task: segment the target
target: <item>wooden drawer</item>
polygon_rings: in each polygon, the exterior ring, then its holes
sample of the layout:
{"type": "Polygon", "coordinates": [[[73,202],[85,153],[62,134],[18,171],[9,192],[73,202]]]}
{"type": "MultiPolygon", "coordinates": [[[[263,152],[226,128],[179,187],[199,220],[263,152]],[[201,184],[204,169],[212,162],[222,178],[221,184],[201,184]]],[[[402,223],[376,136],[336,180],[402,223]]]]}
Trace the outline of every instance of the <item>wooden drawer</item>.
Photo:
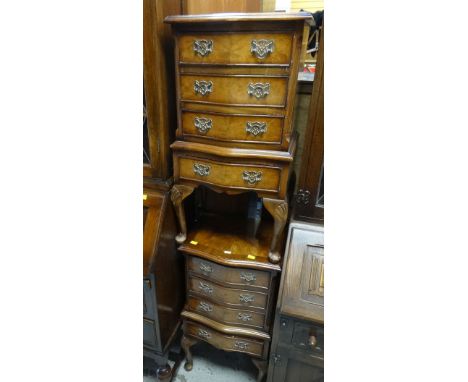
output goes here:
{"type": "Polygon", "coordinates": [[[247,308],[259,311],[265,311],[267,306],[268,297],[267,294],[247,290],[235,289],[219,285],[200,278],[188,275],[188,290],[200,296],[204,296],[215,302],[225,305],[237,308],[247,308]]]}
{"type": "Polygon", "coordinates": [[[313,353],[323,354],[324,350],[324,332],[323,327],[318,326],[304,322],[295,321],[294,325],[294,329],[292,339],[292,344],[296,347],[305,351],[313,353]]]}
{"type": "Polygon", "coordinates": [[[223,114],[183,111],[182,114],[182,132],[184,136],[194,136],[201,139],[229,142],[234,142],[270,144],[280,144],[282,140],[283,118],[254,115],[250,116],[223,114]]]}
{"type": "Polygon", "coordinates": [[[287,87],[288,77],[276,77],[258,76],[230,75],[208,75],[184,74],[180,76],[180,96],[182,101],[203,102],[234,105],[269,106],[284,107],[286,103],[287,87]]]}
{"type": "Polygon", "coordinates": [[[242,337],[225,335],[203,325],[197,323],[193,323],[188,321],[184,321],[185,328],[184,329],[184,333],[205,341],[220,349],[228,351],[236,351],[260,357],[263,356],[265,341],[260,341],[249,339],[242,337]]]}
{"type": "Polygon", "coordinates": [[[242,164],[218,162],[213,160],[203,159],[198,159],[182,156],[175,155],[174,159],[177,167],[175,174],[177,178],[195,181],[201,183],[228,188],[247,190],[255,190],[275,193],[279,192],[280,185],[281,171],[279,167],[242,164]]]}
{"type": "Polygon", "coordinates": [[[192,296],[188,296],[187,308],[191,311],[195,312],[212,319],[227,324],[232,324],[238,326],[243,326],[264,329],[265,315],[260,313],[245,310],[226,308],[211,302],[207,300],[192,296]]]}
{"type": "Polygon", "coordinates": [[[265,290],[268,290],[270,282],[270,273],[256,270],[226,267],[210,261],[196,257],[191,256],[187,258],[187,267],[189,271],[202,276],[204,279],[213,280],[238,287],[250,286],[265,290]]]}
{"type": "Polygon", "coordinates": [[[264,64],[289,65],[291,59],[292,41],[293,35],[288,33],[211,33],[209,34],[194,34],[180,35],[177,40],[179,57],[179,63],[216,64],[264,64]]]}

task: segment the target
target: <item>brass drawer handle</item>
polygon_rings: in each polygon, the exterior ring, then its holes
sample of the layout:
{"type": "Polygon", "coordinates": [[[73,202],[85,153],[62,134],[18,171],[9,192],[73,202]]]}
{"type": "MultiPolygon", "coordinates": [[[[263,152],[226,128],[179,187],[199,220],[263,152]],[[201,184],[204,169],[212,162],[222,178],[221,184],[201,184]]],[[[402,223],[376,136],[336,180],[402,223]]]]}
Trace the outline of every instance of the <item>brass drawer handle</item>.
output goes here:
{"type": "Polygon", "coordinates": [[[249,83],[247,91],[249,96],[254,96],[258,99],[266,97],[270,92],[270,83],[249,83]]]}
{"type": "Polygon", "coordinates": [[[212,312],[213,308],[213,305],[210,304],[205,302],[201,301],[198,306],[198,310],[200,310],[206,312],[212,312]]]}
{"type": "Polygon", "coordinates": [[[234,346],[234,348],[241,350],[246,350],[248,347],[248,343],[241,341],[235,341],[234,346]]]}
{"type": "Polygon", "coordinates": [[[203,40],[194,40],[193,47],[193,51],[197,54],[203,57],[209,55],[213,50],[213,41],[211,40],[207,40],[201,39],[203,40]]]}
{"type": "Polygon", "coordinates": [[[201,329],[198,330],[198,335],[201,337],[206,338],[210,338],[211,336],[211,335],[208,331],[201,329]]]}
{"type": "Polygon", "coordinates": [[[266,122],[247,122],[246,127],[246,132],[255,136],[261,135],[265,133],[267,130],[267,126],[266,122]]]}
{"type": "Polygon", "coordinates": [[[240,302],[246,303],[253,302],[254,300],[254,296],[249,294],[239,294],[240,302]]]}
{"type": "Polygon", "coordinates": [[[206,134],[212,127],[212,121],[210,118],[196,117],[194,119],[194,125],[200,134],[206,134]]]}
{"type": "Polygon", "coordinates": [[[208,176],[210,173],[210,166],[198,163],[194,163],[193,165],[193,169],[194,173],[200,176],[208,176]]]}
{"type": "Polygon", "coordinates": [[[238,313],[238,319],[245,322],[247,321],[251,321],[252,319],[252,315],[250,314],[242,313],[238,313]]]}
{"type": "Polygon", "coordinates": [[[213,292],[213,288],[209,285],[202,282],[200,282],[199,285],[199,289],[203,292],[207,294],[212,294],[213,292]]]}
{"type": "Polygon", "coordinates": [[[209,93],[212,93],[213,89],[213,82],[211,81],[197,80],[195,80],[194,85],[194,90],[196,94],[200,94],[204,96],[209,93]]]}
{"type": "Polygon", "coordinates": [[[269,54],[273,52],[274,48],[274,41],[272,40],[261,39],[259,40],[252,40],[251,43],[251,53],[254,54],[257,58],[261,59],[265,59],[269,54]]]}
{"type": "Polygon", "coordinates": [[[315,336],[311,335],[309,338],[309,345],[314,348],[317,346],[317,338],[315,336]]]}
{"type": "Polygon", "coordinates": [[[204,263],[200,263],[200,267],[199,267],[202,272],[205,273],[211,273],[213,272],[213,268],[209,265],[204,263]]]}
{"type": "Polygon", "coordinates": [[[243,180],[247,182],[248,184],[253,185],[254,185],[261,181],[262,177],[262,173],[259,171],[243,171],[242,176],[243,180]]]}
{"type": "Polygon", "coordinates": [[[248,282],[256,281],[256,277],[255,274],[246,272],[241,272],[240,275],[240,279],[245,281],[248,282]]]}

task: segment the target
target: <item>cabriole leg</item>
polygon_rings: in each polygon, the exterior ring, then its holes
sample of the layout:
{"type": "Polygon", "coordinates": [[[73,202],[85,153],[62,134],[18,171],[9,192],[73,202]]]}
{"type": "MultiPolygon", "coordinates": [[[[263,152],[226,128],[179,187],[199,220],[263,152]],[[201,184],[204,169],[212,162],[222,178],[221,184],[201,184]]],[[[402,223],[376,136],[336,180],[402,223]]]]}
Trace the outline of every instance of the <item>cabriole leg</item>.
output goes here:
{"type": "Polygon", "coordinates": [[[187,197],[193,192],[194,188],[184,185],[174,184],[171,190],[171,200],[175,208],[176,215],[178,220],[180,229],[180,233],[176,237],[176,241],[181,244],[186,240],[187,235],[187,231],[185,213],[183,204],[183,200],[187,197]]]}

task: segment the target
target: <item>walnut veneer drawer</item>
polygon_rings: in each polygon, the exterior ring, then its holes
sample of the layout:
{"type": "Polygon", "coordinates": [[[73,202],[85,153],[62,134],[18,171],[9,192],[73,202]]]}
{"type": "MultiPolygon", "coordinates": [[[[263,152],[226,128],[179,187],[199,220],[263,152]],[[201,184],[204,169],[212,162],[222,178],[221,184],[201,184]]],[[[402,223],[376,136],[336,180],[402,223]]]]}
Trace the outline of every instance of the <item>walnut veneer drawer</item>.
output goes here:
{"type": "Polygon", "coordinates": [[[208,34],[196,34],[180,35],[177,40],[179,56],[179,62],[183,63],[236,64],[266,64],[289,65],[291,59],[292,41],[293,35],[288,33],[212,33],[208,34]]]}
{"type": "Polygon", "coordinates": [[[238,309],[227,308],[214,303],[206,299],[200,298],[193,296],[188,296],[187,308],[191,311],[195,312],[212,319],[227,324],[232,324],[238,326],[243,326],[264,329],[265,315],[257,312],[238,309]]]}
{"type": "Polygon", "coordinates": [[[189,275],[187,283],[189,291],[197,294],[197,295],[206,297],[215,302],[236,308],[244,308],[255,309],[259,311],[265,311],[267,306],[268,295],[260,292],[254,292],[250,290],[235,289],[219,285],[197,277],[189,275]]]}
{"type": "Polygon", "coordinates": [[[258,144],[280,144],[282,140],[282,132],[284,119],[280,117],[271,117],[254,115],[250,116],[223,114],[206,113],[200,112],[182,111],[182,132],[183,136],[195,136],[202,139],[237,143],[238,142],[258,144]]]}
{"type": "Polygon", "coordinates": [[[254,190],[272,192],[279,192],[281,173],[282,169],[278,167],[269,167],[265,166],[236,163],[227,163],[204,159],[199,159],[182,156],[175,154],[174,158],[177,168],[175,176],[179,178],[222,187],[247,190],[251,189],[254,190]]]}
{"type": "Polygon", "coordinates": [[[201,324],[185,321],[184,324],[184,333],[205,341],[220,349],[228,351],[236,351],[260,357],[263,356],[265,341],[259,341],[236,336],[231,336],[220,333],[215,330],[201,324]]]}
{"type": "Polygon", "coordinates": [[[252,286],[259,289],[268,290],[271,276],[269,272],[247,269],[226,267],[210,261],[196,257],[191,256],[187,258],[187,270],[199,275],[208,280],[213,280],[238,287],[252,286]]]}
{"type": "Polygon", "coordinates": [[[180,76],[180,96],[182,101],[208,102],[220,104],[263,106],[261,105],[271,106],[284,107],[286,103],[288,77],[271,77],[235,75],[210,75],[206,74],[200,75],[193,74],[193,75],[184,74],[180,76]]]}

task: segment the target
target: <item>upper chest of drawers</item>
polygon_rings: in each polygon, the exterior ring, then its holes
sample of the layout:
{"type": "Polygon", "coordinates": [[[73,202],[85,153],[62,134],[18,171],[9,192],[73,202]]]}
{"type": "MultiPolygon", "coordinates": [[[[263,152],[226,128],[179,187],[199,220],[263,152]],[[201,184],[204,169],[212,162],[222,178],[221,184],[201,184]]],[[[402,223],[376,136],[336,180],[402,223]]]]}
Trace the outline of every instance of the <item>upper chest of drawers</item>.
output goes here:
{"type": "Polygon", "coordinates": [[[165,20],[172,24],[175,40],[175,57],[178,110],[178,127],[176,135],[178,139],[223,146],[258,149],[287,150],[290,143],[293,108],[298,71],[300,67],[308,34],[308,14],[298,14],[285,16],[274,14],[224,15],[184,16],[171,17],[165,20]]]}

